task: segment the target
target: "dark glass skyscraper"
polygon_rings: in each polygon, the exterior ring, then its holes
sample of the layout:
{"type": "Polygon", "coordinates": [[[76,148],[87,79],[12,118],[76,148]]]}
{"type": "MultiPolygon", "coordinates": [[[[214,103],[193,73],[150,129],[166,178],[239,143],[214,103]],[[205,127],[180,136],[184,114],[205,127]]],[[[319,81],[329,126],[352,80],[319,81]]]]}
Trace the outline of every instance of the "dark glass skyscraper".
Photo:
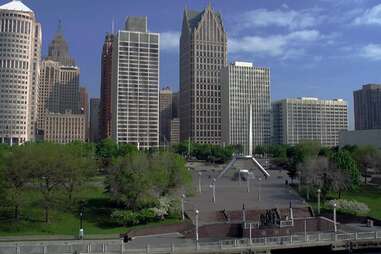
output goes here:
{"type": "Polygon", "coordinates": [[[368,84],[363,86],[361,90],[354,91],[354,105],[355,127],[356,130],[377,129],[381,129],[381,84],[368,84]]]}
{"type": "Polygon", "coordinates": [[[221,144],[221,94],[220,71],[227,63],[227,36],[224,29],[221,15],[213,10],[210,4],[208,7],[201,12],[188,10],[184,11],[182,30],[180,41],[180,111],[181,139],[184,140],[190,138],[195,142],[200,143],[221,144]]]}
{"type": "Polygon", "coordinates": [[[100,138],[103,139],[111,137],[111,119],[112,115],[111,106],[111,99],[112,65],[112,44],[114,36],[113,34],[107,34],[104,41],[101,59],[101,87],[100,110],[100,138]]]}

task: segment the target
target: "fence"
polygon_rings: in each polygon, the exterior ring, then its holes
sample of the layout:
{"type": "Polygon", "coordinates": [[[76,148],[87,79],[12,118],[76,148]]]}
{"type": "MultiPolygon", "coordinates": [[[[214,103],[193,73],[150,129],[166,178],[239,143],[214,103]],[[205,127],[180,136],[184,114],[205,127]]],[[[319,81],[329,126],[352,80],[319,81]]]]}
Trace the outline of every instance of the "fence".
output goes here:
{"type": "Polygon", "coordinates": [[[323,233],[270,237],[263,237],[248,239],[225,240],[212,242],[205,242],[178,244],[172,244],[164,243],[153,246],[148,245],[143,248],[130,249],[129,245],[119,240],[67,241],[32,242],[0,243],[0,254],[51,254],[82,253],[137,254],[145,253],[148,254],[193,253],[201,252],[199,253],[235,251],[257,248],[277,249],[284,248],[302,247],[325,246],[340,242],[352,242],[368,240],[377,241],[381,242],[381,231],[379,232],[368,232],[346,233],[334,234],[336,233],[323,233]]]}

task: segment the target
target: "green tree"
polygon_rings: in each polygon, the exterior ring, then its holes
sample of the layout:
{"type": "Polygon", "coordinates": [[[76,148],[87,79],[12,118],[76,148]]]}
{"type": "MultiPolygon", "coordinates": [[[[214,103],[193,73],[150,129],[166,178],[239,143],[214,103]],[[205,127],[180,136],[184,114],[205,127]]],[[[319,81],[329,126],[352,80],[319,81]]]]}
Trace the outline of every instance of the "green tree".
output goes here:
{"type": "Polygon", "coordinates": [[[337,168],[342,169],[345,174],[349,176],[351,180],[350,189],[356,189],[360,184],[360,172],[355,161],[347,150],[341,149],[333,155],[332,159],[336,164],[337,168]]]}
{"type": "Polygon", "coordinates": [[[16,146],[12,147],[11,151],[4,156],[3,171],[3,179],[5,186],[3,186],[6,191],[6,199],[8,204],[14,207],[14,217],[17,222],[20,217],[20,210],[23,205],[25,201],[24,196],[26,189],[27,184],[31,182],[32,178],[32,169],[30,166],[33,158],[33,154],[29,144],[21,146],[16,146]]]}
{"type": "Polygon", "coordinates": [[[367,180],[369,172],[370,169],[374,169],[381,164],[381,153],[376,147],[369,145],[365,146],[360,146],[355,149],[352,150],[353,158],[356,160],[358,167],[361,171],[362,175],[363,175],[365,180],[365,184],[367,184],[367,180]]]}
{"type": "Polygon", "coordinates": [[[66,169],[65,164],[65,151],[64,146],[56,144],[48,143],[43,143],[39,144],[33,144],[31,149],[33,157],[30,161],[30,167],[33,173],[33,175],[38,185],[42,198],[41,203],[44,210],[44,217],[45,223],[49,223],[50,218],[49,214],[50,210],[54,205],[57,201],[57,195],[60,188],[64,182],[64,174],[66,169]]]}
{"type": "Polygon", "coordinates": [[[73,194],[79,190],[82,187],[84,182],[90,177],[94,176],[96,171],[96,166],[94,158],[94,149],[85,149],[87,148],[86,144],[76,143],[72,143],[59,148],[62,150],[61,158],[62,178],[62,185],[68,194],[69,201],[72,201],[73,194]]]}
{"type": "Polygon", "coordinates": [[[112,139],[108,138],[103,140],[96,145],[96,155],[98,159],[100,162],[102,169],[107,169],[111,164],[112,160],[118,156],[118,146],[112,139]]]}

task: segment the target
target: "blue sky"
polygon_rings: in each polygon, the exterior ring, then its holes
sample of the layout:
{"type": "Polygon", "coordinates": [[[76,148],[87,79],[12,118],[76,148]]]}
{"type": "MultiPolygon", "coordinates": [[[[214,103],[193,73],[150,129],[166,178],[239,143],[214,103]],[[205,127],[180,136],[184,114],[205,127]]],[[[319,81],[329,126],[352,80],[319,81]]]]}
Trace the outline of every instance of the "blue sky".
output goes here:
{"type": "MultiPolygon", "coordinates": [[[[236,60],[249,61],[259,66],[271,67],[272,89],[272,100],[289,97],[311,96],[325,98],[343,98],[349,101],[350,115],[350,127],[353,127],[353,105],[352,92],[366,83],[381,83],[381,0],[222,0],[213,0],[212,4],[214,9],[221,12],[229,40],[229,62],[236,60]]],[[[43,51],[45,56],[48,43],[52,38],[56,30],[58,20],[62,18],[65,37],[69,43],[71,53],[75,58],[81,70],[81,81],[89,90],[91,96],[98,96],[100,84],[100,54],[105,33],[111,30],[112,18],[116,21],[116,28],[122,28],[126,16],[139,15],[148,16],[149,30],[161,33],[161,86],[170,86],[177,90],[179,69],[178,62],[178,41],[184,7],[188,3],[189,8],[199,10],[208,4],[207,0],[67,0],[24,0],[24,3],[34,10],[43,29],[43,51]]],[[[0,0],[1,4],[9,1],[0,0]]]]}

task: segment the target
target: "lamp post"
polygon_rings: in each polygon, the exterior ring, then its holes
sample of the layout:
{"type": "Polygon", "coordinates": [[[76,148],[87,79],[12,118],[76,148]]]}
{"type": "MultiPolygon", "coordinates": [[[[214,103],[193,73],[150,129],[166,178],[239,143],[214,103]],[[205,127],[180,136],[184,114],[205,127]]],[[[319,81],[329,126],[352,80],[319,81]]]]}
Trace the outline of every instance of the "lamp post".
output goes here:
{"type": "Polygon", "coordinates": [[[199,229],[199,210],[196,210],[195,213],[195,218],[196,234],[196,240],[198,243],[199,239],[199,231],[198,233],[199,229]]]}
{"type": "Polygon", "coordinates": [[[202,191],[201,185],[201,181],[202,173],[200,172],[198,172],[198,190],[200,194],[202,191]]]}
{"type": "Polygon", "coordinates": [[[335,202],[333,205],[333,213],[334,227],[334,232],[337,233],[337,224],[336,211],[337,205],[335,202]]]}
{"type": "Polygon", "coordinates": [[[250,176],[251,178],[250,174],[248,174],[247,179],[247,192],[250,193],[250,176]]]}
{"type": "Polygon", "coordinates": [[[214,204],[216,201],[216,188],[215,190],[216,186],[215,188],[216,184],[216,178],[213,178],[212,185],[211,184],[212,192],[212,200],[214,204]]]}
{"type": "Polygon", "coordinates": [[[320,215],[320,199],[321,191],[320,187],[317,191],[317,195],[318,207],[318,215],[320,215]]]}
{"type": "Polygon", "coordinates": [[[258,178],[259,184],[258,195],[258,199],[260,202],[261,198],[261,184],[262,178],[258,178]]]}
{"type": "Polygon", "coordinates": [[[186,196],[184,195],[186,194],[182,194],[181,203],[181,207],[182,219],[184,222],[185,218],[185,213],[184,200],[186,196]]]}
{"type": "Polygon", "coordinates": [[[84,204],[85,203],[81,202],[80,215],[80,223],[79,238],[80,239],[82,240],[84,237],[83,221],[84,211],[84,204]]]}

